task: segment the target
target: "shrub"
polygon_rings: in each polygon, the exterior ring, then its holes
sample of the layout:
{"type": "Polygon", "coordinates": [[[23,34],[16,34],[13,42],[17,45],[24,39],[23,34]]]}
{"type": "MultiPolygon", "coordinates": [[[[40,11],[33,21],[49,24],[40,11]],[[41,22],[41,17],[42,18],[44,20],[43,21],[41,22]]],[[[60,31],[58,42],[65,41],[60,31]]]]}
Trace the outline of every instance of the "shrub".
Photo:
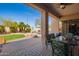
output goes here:
{"type": "Polygon", "coordinates": [[[4,33],[4,26],[0,25],[0,32],[1,34],[4,33]]]}

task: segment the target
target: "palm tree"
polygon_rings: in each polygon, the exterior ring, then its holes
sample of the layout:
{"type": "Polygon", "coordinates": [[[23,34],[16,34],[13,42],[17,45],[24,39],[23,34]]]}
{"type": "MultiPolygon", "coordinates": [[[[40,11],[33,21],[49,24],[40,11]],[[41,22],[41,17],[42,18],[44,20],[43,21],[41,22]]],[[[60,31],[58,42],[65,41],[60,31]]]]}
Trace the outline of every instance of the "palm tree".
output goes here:
{"type": "Polygon", "coordinates": [[[10,28],[12,33],[13,32],[18,32],[18,23],[16,22],[12,22],[12,26],[10,28]]]}
{"type": "Polygon", "coordinates": [[[30,25],[26,24],[26,25],[22,22],[20,22],[19,25],[20,32],[31,32],[31,28],[30,25]]]}
{"type": "Polygon", "coordinates": [[[20,30],[20,32],[24,32],[26,25],[25,26],[24,22],[20,22],[18,26],[20,30]]]}
{"type": "Polygon", "coordinates": [[[26,25],[25,32],[31,32],[31,26],[27,24],[26,25]]]}

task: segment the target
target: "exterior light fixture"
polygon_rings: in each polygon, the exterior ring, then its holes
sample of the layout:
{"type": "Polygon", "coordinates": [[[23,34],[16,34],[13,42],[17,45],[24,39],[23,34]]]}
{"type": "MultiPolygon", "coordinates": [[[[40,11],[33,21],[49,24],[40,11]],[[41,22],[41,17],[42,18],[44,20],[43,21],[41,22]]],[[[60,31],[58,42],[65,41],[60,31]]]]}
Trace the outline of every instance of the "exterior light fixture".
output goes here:
{"type": "Polygon", "coordinates": [[[60,3],[60,6],[58,6],[62,9],[66,8],[65,7],[65,4],[64,3],[60,3]]]}
{"type": "Polygon", "coordinates": [[[65,5],[60,5],[60,8],[63,9],[65,8],[65,5]]]}

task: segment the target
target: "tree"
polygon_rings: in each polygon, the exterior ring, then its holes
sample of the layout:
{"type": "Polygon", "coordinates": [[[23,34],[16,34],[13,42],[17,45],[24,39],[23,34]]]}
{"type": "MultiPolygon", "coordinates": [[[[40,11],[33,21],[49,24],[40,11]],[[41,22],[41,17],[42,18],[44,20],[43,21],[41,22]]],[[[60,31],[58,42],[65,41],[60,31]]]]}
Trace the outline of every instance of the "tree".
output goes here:
{"type": "Polygon", "coordinates": [[[17,22],[14,22],[10,20],[4,20],[3,22],[3,26],[4,25],[6,29],[5,30],[6,30],[8,31],[9,29],[10,32],[17,32],[18,25],[17,22]],[[7,30],[7,29],[8,27],[8,30],[7,30]]]}
{"type": "Polygon", "coordinates": [[[20,22],[19,25],[20,32],[31,32],[31,28],[30,25],[26,24],[26,25],[22,22],[20,22]]]}
{"type": "Polygon", "coordinates": [[[18,26],[17,22],[12,22],[12,26],[10,28],[12,33],[13,32],[17,32],[18,30],[17,31],[18,27],[18,26]]]}
{"type": "Polygon", "coordinates": [[[0,33],[3,33],[4,31],[4,26],[0,25],[0,33]]]}
{"type": "Polygon", "coordinates": [[[24,22],[20,22],[18,26],[20,30],[20,32],[24,32],[25,30],[26,24],[25,26],[24,22]]]}
{"type": "Polygon", "coordinates": [[[8,20],[3,20],[3,24],[2,24],[5,28],[5,32],[8,33],[12,32],[11,31],[10,28],[12,25],[13,24],[12,21],[7,19],[8,20]]]}
{"type": "Polygon", "coordinates": [[[2,25],[4,26],[4,32],[8,33],[9,32],[15,32],[17,30],[13,28],[17,27],[15,26],[15,22],[11,21],[13,20],[6,19],[1,20],[3,21],[2,25]]]}
{"type": "Polygon", "coordinates": [[[26,27],[25,32],[31,32],[31,26],[27,24],[26,27]]]}
{"type": "Polygon", "coordinates": [[[25,22],[19,22],[21,23],[14,22],[10,20],[4,20],[3,25],[5,28],[6,26],[6,32],[9,32],[10,29],[10,32],[18,32],[18,28],[19,30],[19,32],[30,32],[31,30],[31,29],[30,25],[26,24],[23,23],[25,22]],[[8,29],[8,30],[7,31],[7,29],[8,29]]]}
{"type": "Polygon", "coordinates": [[[10,20],[3,20],[3,25],[7,27],[12,27],[13,22],[10,20]]]}

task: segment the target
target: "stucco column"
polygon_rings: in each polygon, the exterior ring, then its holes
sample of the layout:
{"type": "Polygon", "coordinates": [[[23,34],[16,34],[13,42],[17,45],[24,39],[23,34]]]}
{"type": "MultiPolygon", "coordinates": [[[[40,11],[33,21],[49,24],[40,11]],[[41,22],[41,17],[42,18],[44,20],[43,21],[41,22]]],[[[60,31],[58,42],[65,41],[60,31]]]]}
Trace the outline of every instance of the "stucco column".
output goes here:
{"type": "Polygon", "coordinates": [[[45,45],[46,45],[46,44],[48,37],[48,12],[47,11],[43,11],[42,14],[42,15],[41,19],[42,17],[41,22],[41,30],[42,38],[41,36],[42,40],[42,44],[45,45]]]}

